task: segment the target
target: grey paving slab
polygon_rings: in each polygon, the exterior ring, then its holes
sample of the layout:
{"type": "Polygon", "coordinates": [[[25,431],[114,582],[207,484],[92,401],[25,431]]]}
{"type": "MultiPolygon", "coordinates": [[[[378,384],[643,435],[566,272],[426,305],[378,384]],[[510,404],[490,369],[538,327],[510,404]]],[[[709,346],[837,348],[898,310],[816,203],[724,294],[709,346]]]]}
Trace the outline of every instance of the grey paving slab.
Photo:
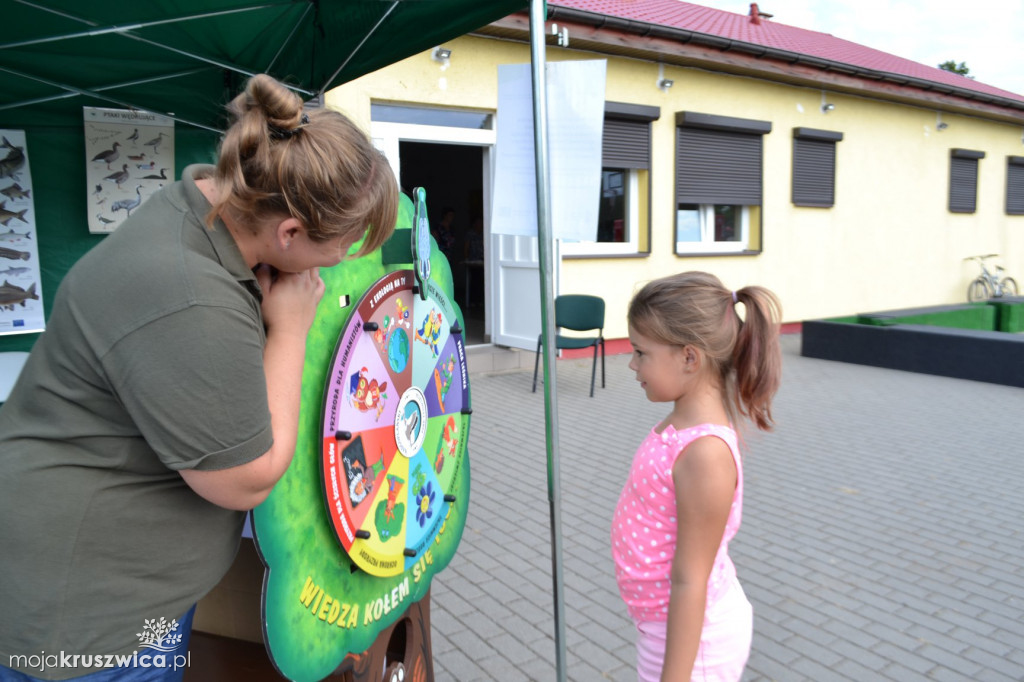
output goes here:
{"type": "MultiPolygon", "coordinates": [[[[769,434],[747,433],[745,451],[746,498],[743,527],[731,546],[741,579],[755,609],[754,643],[744,682],[817,680],[1024,680],[1024,419],[1024,393],[1021,389],[799,357],[799,336],[784,336],[784,381],[775,405],[777,429],[769,434]]],[[[437,682],[485,680],[555,680],[555,649],[543,394],[531,392],[531,368],[472,375],[473,420],[469,443],[472,473],[470,511],[458,554],[434,582],[432,606],[437,682]]],[[[667,409],[645,401],[622,355],[607,360],[607,387],[589,399],[590,364],[587,360],[558,361],[557,376],[568,680],[633,680],[633,629],[615,587],[608,539],[612,512],[636,446],[667,409]]]]}

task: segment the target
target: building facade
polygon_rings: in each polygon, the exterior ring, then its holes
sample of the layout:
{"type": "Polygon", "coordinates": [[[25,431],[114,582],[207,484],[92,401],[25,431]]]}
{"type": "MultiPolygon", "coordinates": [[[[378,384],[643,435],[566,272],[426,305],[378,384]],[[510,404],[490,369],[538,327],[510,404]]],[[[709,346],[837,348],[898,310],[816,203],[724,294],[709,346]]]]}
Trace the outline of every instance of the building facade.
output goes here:
{"type": "MultiPolygon", "coordinates": [[[[745,16],[669,0],[622,3],[593,0],[549,2],[548,61],[607,59],[601,203],[597,242],[559,244],[555,293],[593,293],[607,301],[606,338],[626,337],[625,310],[633,291],[650,278],[694,268],[714,272],[731,288],[761,283],[780,294],[786,322],[876,310],[961,302],[979,267],[966,257],[997,252],[1010,274],[1024,275],[1024,98],[959,76],[775,21],[753,10],[745,16]],[[568,34],[568,46],[558,46],[552,27],[568,34]]],[[[490,233],[494,170],[498,125],[498,66],[529,62],[528,17],[518,14],[328,92],[328,105],[340,108],[367,126],[398,172],[404,190],[426,186],[434,224],[443,208],[454,208],[457,239],[449,258],[467,317],[477,315],[484,340],[532,348],[539,328],[537,297],[522,288],[536,262],[536,243],[490,233]]]]}

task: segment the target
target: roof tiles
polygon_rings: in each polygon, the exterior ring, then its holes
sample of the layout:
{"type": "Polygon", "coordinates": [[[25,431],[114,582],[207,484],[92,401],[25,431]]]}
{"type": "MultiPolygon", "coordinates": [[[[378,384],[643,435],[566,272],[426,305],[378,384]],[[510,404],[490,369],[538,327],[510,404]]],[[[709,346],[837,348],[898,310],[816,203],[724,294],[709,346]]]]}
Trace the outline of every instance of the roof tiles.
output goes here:
{"type": "Polygon", "coordinates": [[[909,77],[1024,102],[1024,96],[981,83],[966,77],[842,39],[829,34],[791,26],[767,19],[755,24],[748,15],[719,10],[677,0],[548,0],[551,5],[655,25],[681,29],[741,42],[786,51],[892,75],[909,77]]]}

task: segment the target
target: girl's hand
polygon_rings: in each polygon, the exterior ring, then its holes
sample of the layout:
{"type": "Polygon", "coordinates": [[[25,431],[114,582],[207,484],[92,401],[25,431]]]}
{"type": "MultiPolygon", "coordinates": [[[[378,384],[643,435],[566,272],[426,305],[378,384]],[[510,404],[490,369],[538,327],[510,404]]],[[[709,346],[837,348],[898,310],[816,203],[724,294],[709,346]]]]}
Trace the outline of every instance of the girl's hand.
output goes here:
{"type": "Polygon", "coordinates": [[[289,273],[277,271],[267,265],[261,264],[256,268],[256,278],[263,292],[262,309],[268,333],[272,330],[280,332],[293,331],[305,336],[313,322],[318,304],[324,294],[325,286],[319,274],[319,269],[315,268],[295,273],[289,273]]]}

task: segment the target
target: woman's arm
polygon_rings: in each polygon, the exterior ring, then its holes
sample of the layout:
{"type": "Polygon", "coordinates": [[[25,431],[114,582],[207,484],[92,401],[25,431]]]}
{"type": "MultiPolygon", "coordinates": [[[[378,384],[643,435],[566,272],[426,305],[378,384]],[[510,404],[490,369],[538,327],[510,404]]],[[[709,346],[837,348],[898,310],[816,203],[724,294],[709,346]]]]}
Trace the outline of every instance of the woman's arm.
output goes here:
{"type": "Polygon", "coordinates": [[[305,359],[306,337],[315,316],[316,307],[324,292],[324,284],[315,268],[305,272],[293,274],[279,273],[273,278],[268,270],[262,268],[257,274],[264,295],[262,307],[267,330],[267,339],[264,354],[264,368],[274,445],[261,456],[243,465],[215,471],[184,470],[180,472],[187,484],[208,501],[229,509],[248,510],[262,503],[290,465],[297,441],[302,373],[305,359]]]}
{"type": "Polygon", "coordinates": [[[692,442],[678,457],[673,467],[677,514],[677,542],[671,570],[671,590],[667,628],[666,654],[661,678],[662,682],[689,682],[700,640],[706,604],[706,587],[725,529],[737,481],[737,473],[729,447],[718,437],[702,437],[692,442]]]}

